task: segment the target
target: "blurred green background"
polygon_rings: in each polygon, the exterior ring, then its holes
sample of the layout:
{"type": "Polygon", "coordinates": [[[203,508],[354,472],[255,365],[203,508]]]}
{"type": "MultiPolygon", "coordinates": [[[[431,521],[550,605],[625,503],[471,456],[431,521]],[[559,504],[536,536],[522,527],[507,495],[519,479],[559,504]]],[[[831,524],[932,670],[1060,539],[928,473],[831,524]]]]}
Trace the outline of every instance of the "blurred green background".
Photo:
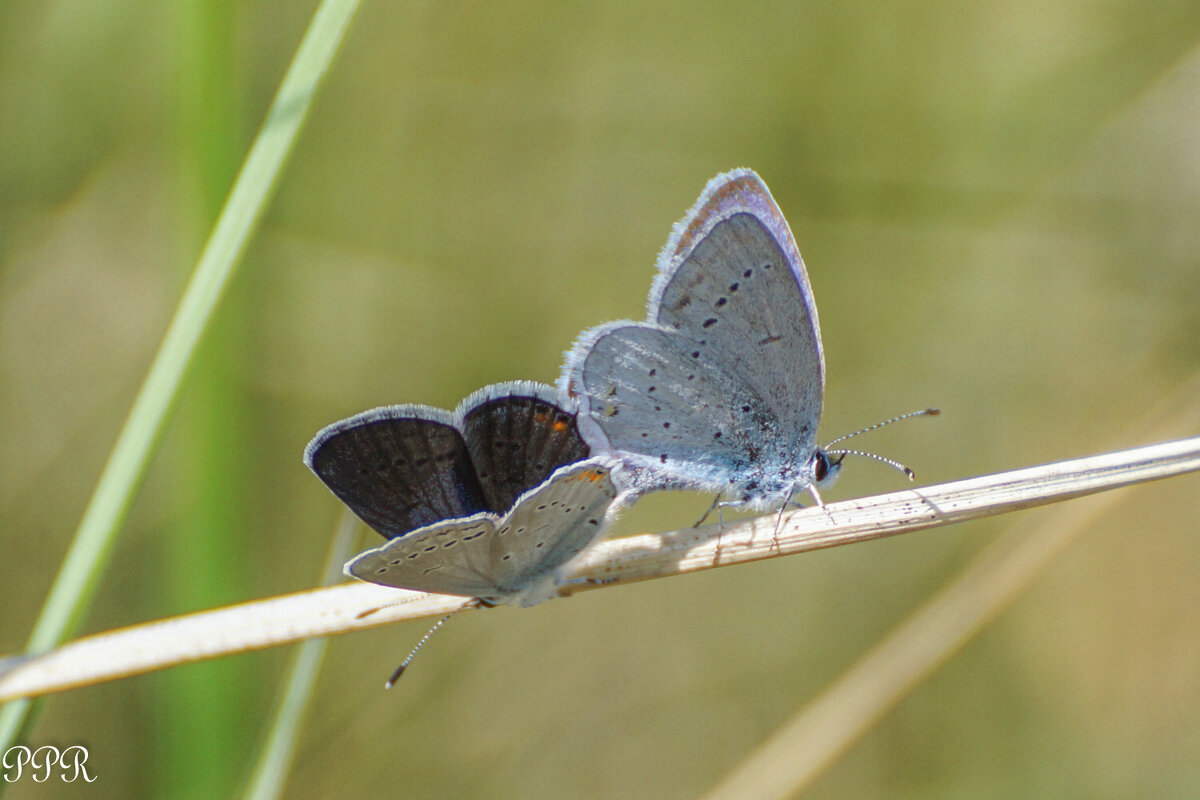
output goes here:
{"type": "MultiPolygon", "coordinates": [[[[739,165],[759,170],[792,223],[820,305],[829,377],[823,438],[928,404],[945,413],[873,434],[861,446],[905,461],[928,483],[1114,449],[1120,433],[1200,367],[1200,3],[1097,3],[365,3],[318,101],[274,202],[216,319],[85,626],[89,632],[312,587],[341,508],[299,461],[305,442],[325,423],[376,405],[418,401],[449,408],[481,384],[520,377],[551,382],[574,335],[603,320],[641,316],[658,248],[712,175],[739,165]]],[[[21,649],[230,181],[309,19],[315,3],[3,2],[0,16],[0,654],[21,649]]],[[[1007,525],[1034,521],[1034,512],[756,565],[597,591],[530,610],[467,614],[440,633],[393,692],[380,685],[427,626],[423,621],[335,639],[290,784],[291,797],[693,797],[710,787],[1007,525]]],[[[1200,796],[1200,545],[1195,477],[1145,487],[1041,576],[1034,589],[886,718],[811,788],[807,797],[1200,796]]],[[[243,781],[288,655],[279,648],[69,692],[47,702],[33,741],[89,746],[93,797],[219,797],[243,781]]],[[[675,493],[650,498],[622,519],[613,535],[690,525],[709,498],[675,493]]],[[[903,487],[894,472],[863,460],[850,464],[829,500],[903,487]]],[[[21,782],[10,797],[79,796],[77,787],[21,782]]]]}

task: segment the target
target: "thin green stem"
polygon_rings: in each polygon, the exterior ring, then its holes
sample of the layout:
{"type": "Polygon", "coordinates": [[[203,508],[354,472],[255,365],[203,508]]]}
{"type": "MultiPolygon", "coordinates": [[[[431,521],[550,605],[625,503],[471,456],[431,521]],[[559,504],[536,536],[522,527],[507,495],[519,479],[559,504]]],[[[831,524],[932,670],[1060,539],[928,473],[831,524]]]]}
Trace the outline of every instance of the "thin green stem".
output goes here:
{"type": "MultiPolygon", "coordinates": [[[[360,2],[356,0],[324,0],[316,11],[203,250],[177,310],[112,451],[26,648],[31,653],[46,651],[73,634],[85,614],[113,551],[117,536],[143,478],[199,342],[253,232],[261,218],[284,165],[306,117],[320,83],[328,71],[360,2]]],[[[7,749],[17,738],[30,712],[29,702],[15,702],[0,710],[0,753],[7,749]]]]}
{"type": "MultiPolygon", "coordinates": [[[[304,715],[311,701],[328,643],[328,638],[314,638],[301,643],[297,648],[289,665],[271,727],[265,739],[243,796],[247,800],[271,800],[281,797],[292,765],[304,715]]],[[[342,564],[353,554],[353,545],[361,522],[347,509],[343,513],[327,557],[323,584],[329,586],[343,581],[342,564]]]]}

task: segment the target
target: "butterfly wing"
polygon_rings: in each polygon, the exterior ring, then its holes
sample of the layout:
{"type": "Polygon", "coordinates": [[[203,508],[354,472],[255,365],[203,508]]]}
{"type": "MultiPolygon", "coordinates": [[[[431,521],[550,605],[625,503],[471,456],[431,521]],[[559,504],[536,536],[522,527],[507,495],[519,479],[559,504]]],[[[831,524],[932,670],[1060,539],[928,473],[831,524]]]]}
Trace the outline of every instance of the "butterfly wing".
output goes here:
{"type": "Polygon", "coordinates": [[[649,300],[650,321],[678,331],[704,348],[709,357],[765,403],[764,411],[777,419],[781,440],[770,443],[805,461],[815,448],[824,390],[824,363],[816,307],[804,265],[786,220],[761,179],[750,170],[738,170],[712,179],[692,211],[680,222],[660,259],[660,270],[649,300]]]}
{"type": "Polygon", "coordinates": [[[489,511],[466,517],[439,521],[359,554],[344,565],[345,574],[366,581],[397,588],[474,597],[494,595],[498,590],[489,572],[490,546],[495,536],[497,517],[489,511]]]}
{"type": "Polygon", "coordinates": [[[591,543],[602,529],[607,511],[616,494],[606,467],[596,460],[560,468],[544,483],[520,497],[511,512],[500,519],[489,513],[439,522],[365,552],[346,563],[345,573],[362,580],[407,589],[482,598],[491,602],[532,605],[553,595],[554,572],[591,543]]]}
{"type": "Polygon", "coordinates": [[[618,494],[611,477],[609,466],[598,458],[559,468],[542,484],[519,498],[510,513],[499,523],[492,549],[492,572],[498,585],[508,595],[501,601],[529,607],[554,595],[555,577],[558,569],[589,546],[602,532],[608,511],[618,494]]]}
{"type": "Polygon", "coordinates": [[[569,398],[561,396],[551,387],[523,381],[488,386],[464,400],[457,413],[481,485],[491,510],[500,513],[508,511],[520,495],[541,484],[560,466],[586,459],[591,453],[576,429],[575,404],[569,398]]]}
{"type": "Polygon", "coordinates": [[[466,444],[450,413],[427,407],[409,405],[374,409],[332,424],[318,433],[305,449],[304,461],[331,491],[371,527],[390,539],[440,520],[463,517],[487,509],[484,493],[475,475],[466,444]]]}
{"type": "Polygon", "coordinates": [[[582,358],[575,372],[574,386],[587,399],[590,417],[601,429],[606,446],[614,450],[629,469],[628,479],[639,493],[669,487],[720,491],[744,474],[755,451],[745,439],[747,431],[770,437],[773,419],[762,414],[762,401],[713,361],[706,348],[674,331],[642,323],[618,322],[595,328],[581,345],[582,358]]]}

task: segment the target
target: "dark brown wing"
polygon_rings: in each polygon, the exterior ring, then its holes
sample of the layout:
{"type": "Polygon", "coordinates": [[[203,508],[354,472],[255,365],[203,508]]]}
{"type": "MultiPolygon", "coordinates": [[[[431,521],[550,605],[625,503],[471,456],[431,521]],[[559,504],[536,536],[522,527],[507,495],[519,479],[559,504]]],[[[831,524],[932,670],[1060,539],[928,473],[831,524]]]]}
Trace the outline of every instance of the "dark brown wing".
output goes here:
{"type": "Polygon", "coordinates": [[[558,467],[588,458],[591,452],[577,432],[575,414],[562,406],[570,402],[550,387],[528,382],[512,382],[487,387],[468,398],[460,408],[459,415],[469,451],[490,509],[501,514],[507,512],[521,494],[543,483],[558,467]]]}
{"type": "Polygon", "coordinates": [[[412,405],[378,408],[335,423],[320,431],[305,450],[304,461],[333,492],[372,528],[390,539],[432,523],[488,510],[488,504],[471,463],[471,457],[461,433],[456,429],[452,415],[438,409],[412,405]]]}

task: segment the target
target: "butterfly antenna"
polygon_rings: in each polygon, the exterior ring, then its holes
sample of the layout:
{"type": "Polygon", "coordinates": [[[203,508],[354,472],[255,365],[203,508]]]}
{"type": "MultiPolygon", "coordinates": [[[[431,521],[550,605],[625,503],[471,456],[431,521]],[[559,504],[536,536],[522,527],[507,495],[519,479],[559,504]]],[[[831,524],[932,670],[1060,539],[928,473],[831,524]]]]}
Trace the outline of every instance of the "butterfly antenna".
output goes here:
{"type": "Polygon", "coordinates": [[[915,474],[909,467],[895,460],[876,454],[858,450],[840,449],[830,449],[831,445],[875,430],[899,421],[919,416],[935,416],[940,414],[940,410],[936,408],[927,408],[897,416],[892,418],[866,427],[835,439],[828,443],[822,448],[827,456],[837,457],[838,463],[847,455],[852,455],[866,457],[888,465],[905,474],[910,481],[914,480],[915,474]]]}
{"type": "Polygon", "coordinates": [[[385,686],[386,690],[392,688],[403,674],[417,653],[439,628],[452,617],[462,611],[484,605],[483,601],[479,598],[472,599],[445,615],[429,629],[413,648],[408,655],[392,674],[385,686]]]}
{"type": "MultiPolygon", "coordinates": [[[[837,450],[832,451],[828,450],[831,445],[875,430],[902,420],[918,416],[935,416],[940,414],[940,410],[936,408],[928,408],[906,413],[872,425],[842,436],[827,443],[823,447],[827,452],[863,455],[879,458],[870,454],[855,451],[837,450]]],[[[887,462],[907,472],[908,470],[895,462],[880,458],[879,460],[887,462]]]]}
{"type": "Polygon", "coordinates": [[[852,455],[866,457],[888,465],[899,471],[903,472],[907,477],[911,481],[915,479],[915,473],[907,466],[895,460],[873,453],[856,450],[840,450],[825,450],[826,454],[832,456],[839,456],[852,455]]]}

